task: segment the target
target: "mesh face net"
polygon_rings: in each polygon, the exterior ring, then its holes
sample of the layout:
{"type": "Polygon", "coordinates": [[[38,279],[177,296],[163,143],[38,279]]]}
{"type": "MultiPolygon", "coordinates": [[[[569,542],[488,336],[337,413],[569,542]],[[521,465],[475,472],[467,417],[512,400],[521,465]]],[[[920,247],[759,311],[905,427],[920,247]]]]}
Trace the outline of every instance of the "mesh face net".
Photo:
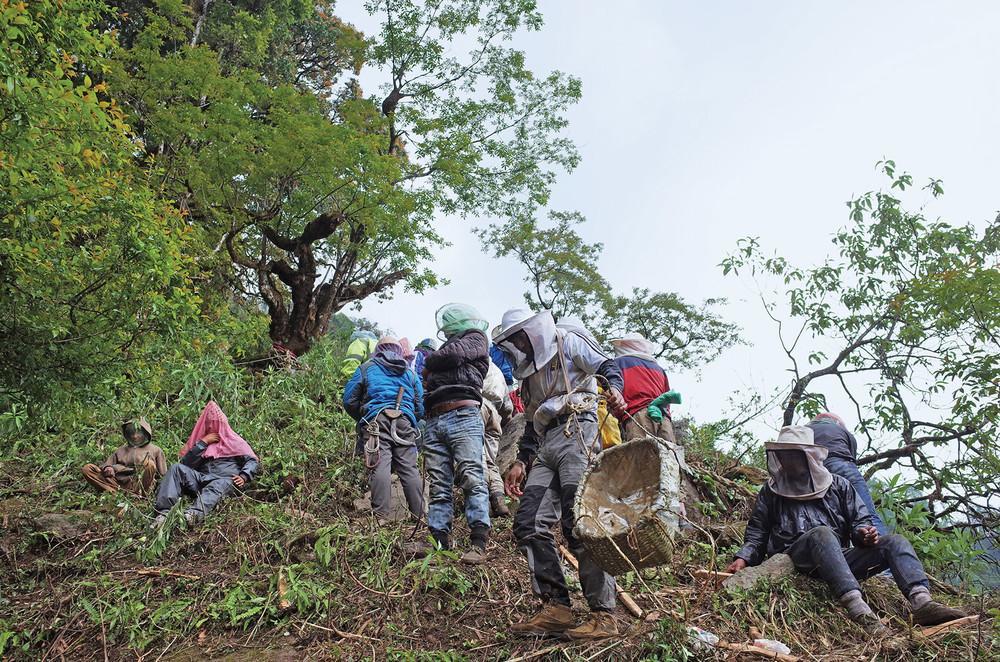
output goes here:
{"type": "Polygon", "coordinates": [[[823,465],[826,453],[824,447],[806,446],[801,449],[768,449],[766,453],[771,490],[780,495],[795,499],[821,498],[832,483],[832,475],[823,465]]]}
{"type": "Polygon", "coordinates": [[[149,434],[141,427],[137,421],[129,421],[123,425],[122,430],[128,444],[134,447],[140,447],[149,443],[149,434]],[[138,439],[135,438],[138,431],[138,439]]]}

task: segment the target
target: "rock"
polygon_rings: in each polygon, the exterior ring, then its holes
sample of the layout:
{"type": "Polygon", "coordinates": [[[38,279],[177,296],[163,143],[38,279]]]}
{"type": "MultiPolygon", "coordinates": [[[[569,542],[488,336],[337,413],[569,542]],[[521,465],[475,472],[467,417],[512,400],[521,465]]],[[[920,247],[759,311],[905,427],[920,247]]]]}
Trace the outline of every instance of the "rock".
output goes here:
{"type": "Polygon", "coordinates": [[[775,581],[786,577],[795,576],[797,573],[790,557],[785,554],[776,554],[757,566],[748,567],[724,581],[722,586],[728,590],[739,589],[750,589],[763,580],[775,581]]]}
{"type": "MultiPolygon", "coordinates": [[[[394,522],[405,521],[411,517],[402,487],[398,478],[395,474],[391,474],[390,501],[390,510],[387,520],[394,522]]],[[[370,493],[366,492],[364,496],[354,501],[353,504],[356,511],[361,512],[371,512],[370,493]]],[[[429,503],[429,493],[427,480],[425,478],[423,487],[425,504],[429,503]]]]}
{"type": "Polygon", "coordinates": [[[68,539],[82,536],[87,532],[89,523],[94,514],[88,511],[76,511],[71,513],[49,513],[38,516],[33,521],[37,530],[48,533],[59,539],[68,539]]]}

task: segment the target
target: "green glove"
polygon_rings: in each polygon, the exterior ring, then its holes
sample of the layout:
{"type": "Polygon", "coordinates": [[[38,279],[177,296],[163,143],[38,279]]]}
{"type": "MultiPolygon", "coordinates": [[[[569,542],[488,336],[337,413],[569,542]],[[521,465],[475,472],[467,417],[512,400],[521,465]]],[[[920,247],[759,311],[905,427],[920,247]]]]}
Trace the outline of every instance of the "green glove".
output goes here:
{"type": "Polygon", "coordinates": [[[658,396],[653,400],[647,408],[647,411],[651,419],[656,422],[661,422],[663,418],[663,407],[670,405],[679,405],[682,401],[681,395],[678,391],[672,390],[658,396]]]}

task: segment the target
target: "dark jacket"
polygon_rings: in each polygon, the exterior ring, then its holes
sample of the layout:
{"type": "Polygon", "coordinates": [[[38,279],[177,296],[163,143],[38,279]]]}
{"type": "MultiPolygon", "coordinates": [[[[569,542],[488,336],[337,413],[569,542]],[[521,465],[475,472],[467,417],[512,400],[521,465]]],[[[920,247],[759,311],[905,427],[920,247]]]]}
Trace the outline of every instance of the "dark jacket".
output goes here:
{"type": "Polygon", "coordinates": [[[426,358],[424,365],[425,410],[429,411],[437,405],[458,400],[469,400],[482,401],[482,385],[489,366],[489,341],[482,331],[470,330],[452,336],[441,347],[426,358]]]}
{"type": "Polygon", "coordinates": [[[820,419],[807,424],[813,431],[815,444],[829,449],[828,458],[842,458],[856,463],[857,453],[857,440],[853,434],[837,423],[831,420],[820,419]]]}
{"type": "Polygon", "coordinates": [[[735,556],[743,559],[750,565],[757,565],[766,558],[786,550],[803,534],[819,526],[828,526],[840,537],[842,549],[850,547],[853,535],[858,528],[872,525],[871,515],[852,485],[843,477],[833,474],[833,482],[823,498],[804,501],[790,499],[775,494],[766,483],[758,495],[752,514],[746,528],[744,545],[735,556]]]}
{"type": "Polygon", "coordinates": [[[250,482],[258,471],[259,465],[257,458],[249,456],[241,456],[218,458],[207,458],[202,455],[209,445],[200,440],[180,459],[180,463],[206,474],[224,475],[230,472],[213,470],[213,465],[217,463],[221,466],[227,466],[232,462],[239,468],[238,474],[243,476],[245,482],[250,482]]]}
{"type": "Polygon", "coordinates": [[[423,388],[420,380],[413,371],[409,370],[403,358],[393,359],[383,356],[377,356],[357,368],[345,387],[343,397],[343,403],[347,412],[357,421],[366,422],[378,415],[383,409],[394,408],[400,388],[404,390],[400,408],[415,427],[423,415],[423,388]]]}

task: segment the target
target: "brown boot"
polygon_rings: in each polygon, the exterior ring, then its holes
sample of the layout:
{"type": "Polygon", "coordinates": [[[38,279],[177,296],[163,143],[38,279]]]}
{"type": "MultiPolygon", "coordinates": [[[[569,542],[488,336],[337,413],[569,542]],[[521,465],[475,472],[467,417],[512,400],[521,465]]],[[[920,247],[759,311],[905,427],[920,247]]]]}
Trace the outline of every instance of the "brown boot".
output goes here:
{"type": "Polygon", "coordinates": [[[616,623],[610,612],[604,611],[596,611],[591,614],[589,619],[580,625],[574,628],[565,631],[565,635],[570,639],[575,640],[594,640],[607,638],[619,635],[616,623]]]}
{"type": "Polygon", "coordinates": [[[570,608],[560,604],[551,602],[543,605],[539,611],[527,621],[516,623],[511,626],[511,631],[517,634],[539,636],[554,635],[561,634],[574,625],[574,618],[570,608]]]}
{"type": "Polygon", "coordinates": [[[495,494],[490,496],[491,516],[501,518],[510,516],[510,512],[503,494],[495,494]]]}
{"type": "Polygon", "coordinates": [[[935,601],[930,601],[912,612],[914,622],[920,625],[925,626],[937,625],[965,617],[967,613],[935,601]]]}

